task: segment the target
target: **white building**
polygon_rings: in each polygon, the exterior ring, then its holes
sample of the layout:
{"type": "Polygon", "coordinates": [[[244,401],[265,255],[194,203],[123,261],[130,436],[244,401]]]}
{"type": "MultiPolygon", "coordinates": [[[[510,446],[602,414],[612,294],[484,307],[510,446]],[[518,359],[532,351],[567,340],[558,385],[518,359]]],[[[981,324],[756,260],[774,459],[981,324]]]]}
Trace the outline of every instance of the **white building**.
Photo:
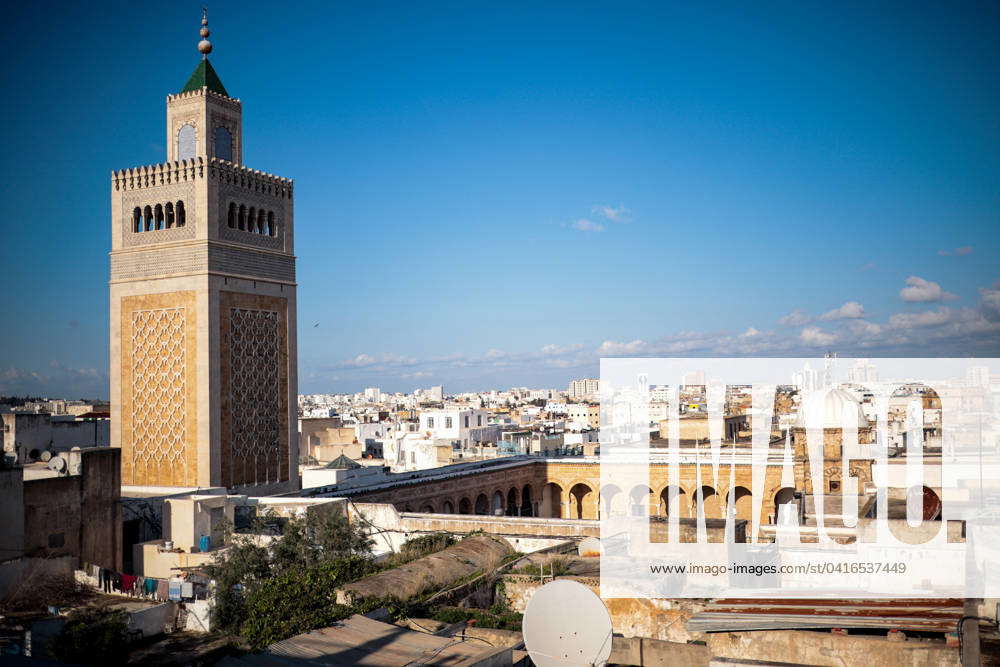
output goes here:
{"type": "Polygon", "coordinates": [[[450,409],[429,410],[420,414],[419,433],[430,439],[443,440],[458,444],[461,448],[466,448],[484,443],[497,441],[499,434],[499,426],[490,424],[490,411],[478,409],[449,408],[450,409]]]}
{"type": "Polygon", "coordinates": [[[599,395],[599,380],[592,378],[579,379],[573,380],[569,383],[568,391],[569,397],[576,399],[599,395]]]}
{"type": "Polygon", "coordinates": [[[990,369],[985,366],[973,366],[968,368],[967,373],[967,381],[969,385],[979,387],[987,388],[990,386],[991,378],[990,369]]]}
{"type": "Polygon", "coordinates": [[[567,406],[567,426],[573,430],[595,429],[599,428],[599,422],[600,412],[599,405],[583,403],[571,404],[567,406]]]}
{"type": "Polygon", "coordinates": [[[650,402],[657,402],[668,403],[672,393],[671,387],[660,385],[659,386],[655,386],[650,389],[650,402]]]}
{"type": "Polygon", "coordinates": [[[557,401],[549,400],[545,406],[544,411],[550,414],[559,415],[565,415],[567,412],[567,403],[564,401],[557,401]]]}
{"type": "Polygon", "coordinates": [[[848,380],[853,383],[865,385],[869,385],[878,382],[878,375],[876,367],[867,359],[858,359],[853,367],[848,370],[848,380]]]}
{"type": "Polygon", "coordinates": [[[792,378],[792,384],[797,386],[801,392],[809,392],[822,388],[823,384],[821,375],[817,370],[813,369],[809,363],[806,363],[801,371],[793,373],[792,378]]]}

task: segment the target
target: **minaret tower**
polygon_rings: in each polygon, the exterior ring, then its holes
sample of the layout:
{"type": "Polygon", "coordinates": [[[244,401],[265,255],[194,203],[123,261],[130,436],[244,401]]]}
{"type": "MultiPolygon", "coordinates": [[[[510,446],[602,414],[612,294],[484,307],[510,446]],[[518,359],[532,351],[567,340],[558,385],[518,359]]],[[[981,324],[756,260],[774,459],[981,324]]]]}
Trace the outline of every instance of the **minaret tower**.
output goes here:
{"type": "Polygon", "coordinates": [[[198,487],[220,486],[260,494],[297,487],[297,401],[296,304],[292,181],[244,166],[241,101],[230,96],[207,57],[212,50],[207,14],[203,17],[198,48],[203,57],[182,90],[166,97],[167,162],[115,171],[111,175],[112,240],[110,292],[112,444],[122,447],[122,484],[133,486],[198,487]]]}

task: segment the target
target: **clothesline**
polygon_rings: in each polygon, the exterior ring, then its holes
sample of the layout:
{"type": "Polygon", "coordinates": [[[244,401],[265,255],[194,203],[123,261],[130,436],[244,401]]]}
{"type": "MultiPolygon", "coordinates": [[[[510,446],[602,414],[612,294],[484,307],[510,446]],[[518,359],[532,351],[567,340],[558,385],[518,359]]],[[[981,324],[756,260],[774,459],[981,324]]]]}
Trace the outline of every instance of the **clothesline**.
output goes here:
{"type": "Polygon", "coordinates": [[[145,599],[164,601],[179,601],[199,598],[203,599],[207,593],[207,586],[201,583],[178,578],[164,579],[125,574],[106,568],[91,564],[86,564],[83,571],[96,581],[96,587],[106,593],[115,593],[145,599]]]}

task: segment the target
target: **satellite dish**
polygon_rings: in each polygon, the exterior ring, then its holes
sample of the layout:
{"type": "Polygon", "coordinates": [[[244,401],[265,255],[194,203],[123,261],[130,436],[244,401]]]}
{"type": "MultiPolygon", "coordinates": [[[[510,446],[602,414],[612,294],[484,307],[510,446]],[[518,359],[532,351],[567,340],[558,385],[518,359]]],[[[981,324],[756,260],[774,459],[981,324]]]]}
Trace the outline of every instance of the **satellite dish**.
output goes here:
{"type": "Polygon", "coordinates": [[[48,450],[45,450],[41,452],[40,459],[44,462],[48,462],[52,457],[52,452],[48,450]]]}
{"type": "Polygon", "coordinates": [[[65,459],[58,456],[56,456],[49,459],[47,467],[52,470],[61,473],[66,469],[67,465],[65,459]]]}
{"type": "Polygon", "coordinates": [[[558,579],[539,588],[529,601],[525,610],[522,625],[524,642],[532,661],[537,667],[602,666],[607,664],[612,649],[612,623],[610,615],[602,600],[585,585],[568,579],[558,579]]]}

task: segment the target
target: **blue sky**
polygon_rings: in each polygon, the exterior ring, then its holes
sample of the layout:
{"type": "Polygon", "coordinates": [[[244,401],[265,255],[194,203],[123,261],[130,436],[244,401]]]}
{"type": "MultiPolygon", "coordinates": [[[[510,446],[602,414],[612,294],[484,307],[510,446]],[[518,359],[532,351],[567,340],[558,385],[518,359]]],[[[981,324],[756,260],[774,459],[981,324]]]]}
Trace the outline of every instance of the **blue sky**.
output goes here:
{"type": "MultiPolygon", "coordinates": [[[[830,350],[860,355],[1000,356],[1000,7],[995,3],[930,4],[702,3],[267,3],[211,4],[212,61],[229,91],[244,102],[245,163],[296,180],[300,391],[352,391],[371,384],[395,391],[442,383],[450,390],[565,384],[568,378],[595,374],[600,355],[808,355],[830,350]]],[[[200,3],[113,3],[100,6],[15,5],[8,9],[2,111],[7,137],[0,164],[6,187],[0,206],[5,241],[0,250],[7,285],[0,351],[0,392],[107,396],[109,170],[164,160],[164,95],[181,89],[196,62],[200,3]]]]}

